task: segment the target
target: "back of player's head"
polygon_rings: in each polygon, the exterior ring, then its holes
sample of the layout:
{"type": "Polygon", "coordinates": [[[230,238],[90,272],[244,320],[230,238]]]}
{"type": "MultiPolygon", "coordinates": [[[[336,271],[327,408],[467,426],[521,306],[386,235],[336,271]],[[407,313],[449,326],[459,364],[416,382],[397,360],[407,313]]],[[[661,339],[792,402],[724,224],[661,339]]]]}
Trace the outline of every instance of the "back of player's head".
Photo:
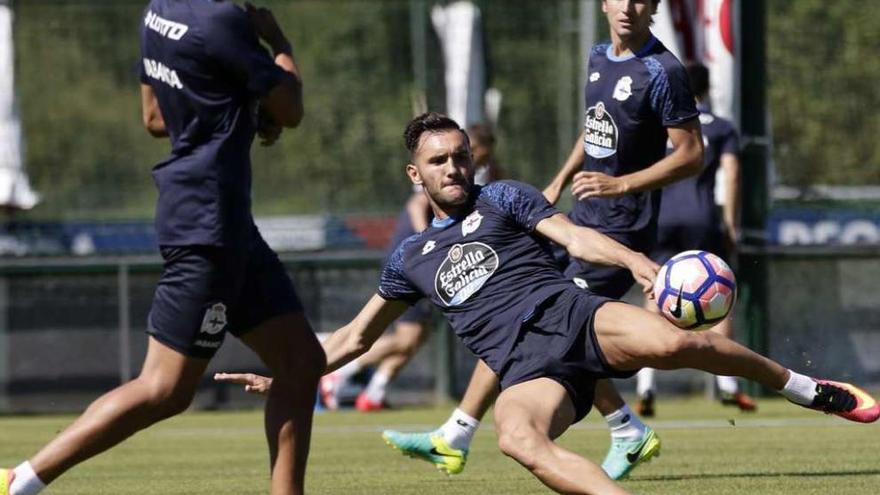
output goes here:
{"type": "Polygon", "coordinates": [[[414,154],[418,146],[421,136],[426,132],[430,133],[451,130],[456,130],[460,132],[468,139],[464,130],[453,120],[445,115],[434,112],[427,112],[413,118],[407,125],[403,134],[406,147],[410,154],[414,154]]]}
{"type": "Polygon", "coordinates": [[[468,126],[467,133],[472,143],[478,143],[485,146],[493,146],[495,143],[495,136],[491,127],[486,124],[479,123],[468,126]]]}
{"type": "Polygon", "coordinates": [[[709,91],[709,72],[706,66],[699,63],[694,63],[687,66],[687,71],[692,90],[697,97],[707,94],[709,91]]]}

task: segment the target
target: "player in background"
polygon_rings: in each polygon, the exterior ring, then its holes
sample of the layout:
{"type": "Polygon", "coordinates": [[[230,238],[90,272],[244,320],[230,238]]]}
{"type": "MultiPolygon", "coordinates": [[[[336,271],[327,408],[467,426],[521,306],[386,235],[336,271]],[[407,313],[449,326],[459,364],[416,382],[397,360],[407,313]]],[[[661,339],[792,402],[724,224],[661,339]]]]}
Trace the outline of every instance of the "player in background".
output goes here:
{"type": "MultiPolygon", "coordinates": [[[[577,226],[552,206],[536,188],[514,181],[499,181],[482,187],[473,185],[473,166],[465,134],[452,120],[437,114],[425,114],[410,121],[404,134],[411,159],[405,170],[413,182],[424,186],[435,215],[429,228],[403,242],[386,262],[377,291],[353,320],[324,341],[330,371],[366,352],[390,323],[415,301],[427,297],[440,309],[464,345],[499,377],[501,390],[495,405],[494,416],[499,448],[556,493],[618,495],[629,493],[617,485],[597,465],[557,444],[554,440],[589,412],[598,378],[633,376],[640,367],[651,366],[664,369],[695,368],[722,374],[745,376],[777,391],[796,404],[859,422],[874,422],[880,415],[880,404],[854,385],[813,379],[790,370],[718,334],[681,330],[657,314],[578,288],[560,270],[548,242],[563,246],[571,257],[591,263],[613,265],[629,270],[646,292],[650,292],[658,267],[653,261],[593,229],[577,226]]],[[[220,375],[217,379],[245,384],[253,392],[273,389],[270,378],[248,375],[220,375]]]]}
{"type": "Polygon", "coordinates": [[[155,221],[164,267],[154,297],[148,321],[149,344],[141,375],[95,400],[79,418],[31,458],[12,470],[0,470],[0,495],[35,495],[75,465],[99,454],[155,423],[184,411],[191,402],[207,364],[229,331],[254,350],[278,380],[266,403],[265,427],[270,455],[272,495],[302,494],[317,382],[326,364],[324,352],[305,318],[298,297],[280,261],[262,239],[253,222],[250,206],[250,147],[258,129],[266,145],[278,138],[282,127],[297,127],[303,116],[302,85],[291,46],[270,11],[248,5],[246,10],[226,1],[182,0],[151,0],[139,21],[141,32],[141,95],[144,124],[153,137],[170,137],[171,155],[152,169],[159,194],[155,221]],[[271,56],[260,42],[260,38],[273,50],[271,56]]]}
{"type": "MultiPolygon", "coordinates": [[[[338,405],[337,394],[353,375],[370,366],[378,366],[366,387],[358,396],[355,402],[356,409],[363,412],[377,411],[387,407],[385,400],[389,384],[415,355],[428,336],[432,313],[430,301],[424,298],[407,310],[393,325],[393,332],[382,336],[367,353],[335,372],[321,378],[320,391],[323,404],[329,409],[336,409],[338,405]]],[[[472,124],[467,130],[474,158],[476,185],[482,185],[500,179],[503,173],[495,153],[496,139],[491,127],[485,124],[472,124]]],[[[414,186],[412,194],[398,219],[397,226],[389,244],[389,256],[401,242],[414,234],[425,230],[433,217],[427,197],[423,194],[421,186],[414,186]]]]}
{"type": "MultiPolygon", "coordinates": [[[[663,189],[658,225],[658,243],[651,255],[653,260],[661,264],[679,252],[694,249],[708,251],[720,256],[730,264],[735,259],[739,197],[739,146],[737,133],[732,123],[713,114],[709,105],[709,70],[701,64],[687,66],[689,79],[696,98],[704,143],[704,169],[700,175],[669,185],[663,189]],[[720,168],[723,172],[724,184],[724,202],[720,211],[715,202],[716,175],[720,168]]],[[[743,411],[754,411],[757,405],[752,398],[740,390],[736,378],[727,376],[715,376],[722,404],[736,406],[743,411]]],[[[646,367],[637,374],[638,413],[649,418],[655,414],[655,370],[646,367]]],[[[732,317],[728,317],[710,329],[731,339],[733,332],[732,317]]],[[[645,299],[646,308],[655,311],[657,307],[654,301],[645,299]]]]}
{"type": "MultiPolygon", "coordinates": [[[[702,140],[693,95],[689,87],[685,70],[677,59],[651,34],[650,26],[660,0],[603,0],[602,8],[610,28],[611,42],[594,45],[589,59],[584,130],[579,137],[569,157],[543,194],[554,205],[569,181],[573,181],[572,190],[577,199],[570,217],[575,224],[592,228],[641,253],[650,253],[656,240],[656,227],[661,187],[699,173],[702,167],[702,140]],[[672,143],[673,151],[666,155],[667,139],[672,143]]],[[[448,472],[457,472],[463,468],[473,434],[491,404],[497,389],[497,379],[488,367],[479,363],[459,406],[438,430],[428,433],[384,432],[385,441],[407,454],[425,459],[448,472]]],[[[599,380],[594,404],[606,419],[611,433],[611,445],[602,466],[612,479],[620,479],[659,451],[660,439],[625,403],[610,380],[599,380]]],[[[601,266],[573,259],[565,273],[578,284],[602,296],[619,300],[635,282],[629,271],[616,266],[601,266]]]]}

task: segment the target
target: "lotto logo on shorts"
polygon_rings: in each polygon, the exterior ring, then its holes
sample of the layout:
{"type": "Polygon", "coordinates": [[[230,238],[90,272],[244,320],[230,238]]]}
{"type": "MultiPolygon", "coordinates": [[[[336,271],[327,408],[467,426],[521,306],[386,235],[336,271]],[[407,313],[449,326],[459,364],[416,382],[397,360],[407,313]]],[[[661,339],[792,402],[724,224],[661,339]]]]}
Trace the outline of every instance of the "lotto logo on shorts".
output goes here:
{"type": "Polygon", "coordinates": [[[201,325],[201,333],[205,333],[209,335],[214,335],[222,331],[225,327],[227,323],[226,306],[222,303],[214,303],[206,312],[201,325]]]}

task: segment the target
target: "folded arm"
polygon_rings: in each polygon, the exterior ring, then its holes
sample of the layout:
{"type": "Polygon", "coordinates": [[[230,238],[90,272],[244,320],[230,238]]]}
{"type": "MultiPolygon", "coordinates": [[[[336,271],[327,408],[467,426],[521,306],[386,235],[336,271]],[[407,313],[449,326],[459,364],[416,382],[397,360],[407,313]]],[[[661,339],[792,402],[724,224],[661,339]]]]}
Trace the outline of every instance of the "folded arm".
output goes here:
{"type": "Polygon", "coordinates": [[[607,265],[618,266],[629,269],[638,283],[643,286],[645,292],[650,294],[659,266],[643,254],[634,251],[611,238],[599,232],[592,229],[575,225],[564,215],[560,213],[549,217],[539,222],[536,227],[537,232],[552,241],[564,247],[570,256],[586,262],[607,265]]]}

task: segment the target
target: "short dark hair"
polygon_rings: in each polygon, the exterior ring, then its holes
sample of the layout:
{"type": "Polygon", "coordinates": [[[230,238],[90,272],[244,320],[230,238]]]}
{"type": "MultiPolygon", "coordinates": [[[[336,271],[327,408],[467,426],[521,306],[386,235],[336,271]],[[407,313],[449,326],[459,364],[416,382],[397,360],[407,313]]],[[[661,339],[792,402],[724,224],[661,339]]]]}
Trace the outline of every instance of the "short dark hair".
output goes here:
{"type": "Polygon", "coordinates": [[[695,96],[699,97],[708,93],[710,85],[708,68],[700,63],[694,63],[687,66],[687,72],[692,90],[695,96]]]}
{"type": "Polygon", "coordinates": [[[446,115],[434,112],[428,112],[417,116],[408,123],[403,134],[407,150],[413,154],[418,146],[420,138],[424,132],[436,132],[448,130],[456,130],[460,132],[468,139],[467,133],[453,120],[446,115]]]}

